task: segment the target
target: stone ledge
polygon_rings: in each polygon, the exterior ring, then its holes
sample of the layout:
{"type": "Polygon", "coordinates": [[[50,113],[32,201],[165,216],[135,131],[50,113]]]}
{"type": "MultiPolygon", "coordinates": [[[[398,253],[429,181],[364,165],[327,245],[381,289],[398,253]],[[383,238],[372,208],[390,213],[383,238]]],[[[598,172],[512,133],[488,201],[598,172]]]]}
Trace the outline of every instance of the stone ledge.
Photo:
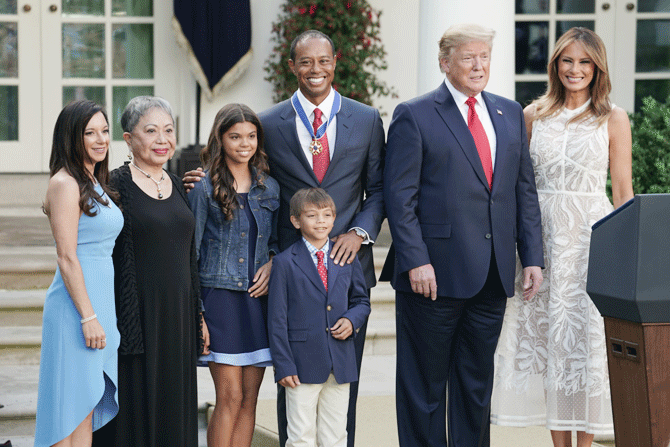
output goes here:
{"type": "Polygon", "coordinates": [[[278,434],[267,429],[259,425],[255,425],[254,433],[251,446],[254,447],[277,447],[279,440],[278,434]]]}
{"type": "Polygon", "coordinates": [[[47,289],[33,289],[31,290],[0,290],[0,311],[34,310],[43,310],[47,289]]]}
{"type": "Polygon", "coordinates": [[[0,189],[3,193],[0,196],[0,207],[17,207],[22,208],[27,207],[39,209],[45,197],[49,179],[49,173],[36,173],[24,174],[4,173],[0,175],[0,189]]]}
{"type": "Polygon", "coordinates": [[[42,330],[41,326],[5,326],[0,328],[0,349],[30,347],[41,346],[42,330]]]}
{"type": "Polygon", "coordinates": [[[39,370],[39,365],[8,365],[4,364],[0,367],[0,396],[4,407],[0,409],[0,421],[13,420],[17,421],[35,418],[37,402],[37,393],[39,370]]]}
{"type": "Polygon", "coordinates": [[[57,266],[56,246],[50,245],[48,246],[0,246],[0,273],[9,272],[50,271],[53,275],[57,266]]]}
{"type": "Polygon", "coordinates": [[[12,443],[12,447],[33,447],[34,443],[34,436],[26,436],[22,435],[18,436],[8,436],[4,434],[0,436],[0,444],[10,439],[12,443]]]}
{"type": "Polygon", "coordinates": [[[366,333],[366,344],[368,340],[379,338],[395,338],[396,334],[395,319],[370,319],[368,323],[368,327],[366,333]]]}

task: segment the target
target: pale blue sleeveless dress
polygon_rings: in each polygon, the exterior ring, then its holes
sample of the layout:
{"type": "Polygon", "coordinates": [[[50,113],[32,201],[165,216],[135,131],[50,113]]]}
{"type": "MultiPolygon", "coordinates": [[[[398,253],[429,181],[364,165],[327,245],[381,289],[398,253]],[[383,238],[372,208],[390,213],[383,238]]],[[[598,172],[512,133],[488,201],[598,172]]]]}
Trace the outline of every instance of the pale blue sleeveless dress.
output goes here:
{"type": "MultiPolygon", "coordinates": [[[[118,413],[117,382],[117,350],[121,339],[116,324],[114,292],[114,271],[111,257],[116,238],[123,226],[123,217],[121,211],[108,197],[104,196],[109,202],[108,206],[97,203],[92,210],[98,213],[92,217],[82,214],[78,226],[77,256],[81,265],[88,295],[98,319],[104,329],[106,337],[106,346],[103,350],[86,348],[80,322],[81,318],[66,288],[59,270],[47,292],[44,309],[35,439],[35,447],[49,446],[69,436],[92,410],[93,412],[93,431],[97,430],[111,420],[118,413]]],[[[96,191],[102,195],[102,188],[96,184],[96,191]]]]}

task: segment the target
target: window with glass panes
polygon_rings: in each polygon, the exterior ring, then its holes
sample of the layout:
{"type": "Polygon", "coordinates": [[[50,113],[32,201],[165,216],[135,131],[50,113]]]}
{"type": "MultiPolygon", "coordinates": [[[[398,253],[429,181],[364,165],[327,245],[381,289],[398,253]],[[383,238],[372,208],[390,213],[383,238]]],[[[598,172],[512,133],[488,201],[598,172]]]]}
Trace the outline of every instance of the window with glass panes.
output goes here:
{"type": "Polygon", "coordinates": [[[544,92],[546,88],[546,65],[558,38],[572,26],[581,26],[593,30],[603,39],[607,50],[610,75],[613,86],[612,101],[629,111],[639,110],[644,97],[651,96],[660,101],[666,101],[670,93],[670,0],[555,0],[517,0],[515,20],[515,62],[516,68],[515,77],[516,99],[525,106],[544,92]]]}
{"type": "Polygon", "coordinates": [[[106,105],[110,115],[110,124],[113,140],[121,140],[123,132],[119,125],[120,117],[125,106],[132,97],[140,95],[152,95],[154,91],[154,23],[152,1],[146,0],[63,0],[61,37],[62,47],[62,104],[84,98],[106,105]]]}
{"type": "Polygon", "coordinates": [[[635,26],[636,43],[635,64],[635,111],[639,110],[642,104],[642,99],[647,96],[651,96],[662,102],[670,99],[670,0],[637,0],[637,14],[635,26]]]}
{"type": "Polygon", "coordinates": [[[515,82],[516,100],[525,106],[545,92],[547,77],[547,62],[553,50],[556,40],[566,31],[572,27],[579,26],[595,30],[595,0],[516,0],[515,31],[515,82]]]}
{"type": "Polygon", "coordinates": [[[17,0],[0,0],[0,141],[13,141],[18,140],[18,87],[19,83],[18,70],[18,43],[17,0]]]}

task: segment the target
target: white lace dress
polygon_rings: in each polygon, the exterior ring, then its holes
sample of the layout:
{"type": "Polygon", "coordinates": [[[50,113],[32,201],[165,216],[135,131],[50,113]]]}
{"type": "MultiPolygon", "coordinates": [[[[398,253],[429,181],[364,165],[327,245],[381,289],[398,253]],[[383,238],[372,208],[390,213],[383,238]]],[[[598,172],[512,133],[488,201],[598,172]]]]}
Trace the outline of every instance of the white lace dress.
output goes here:
{"type": "Polygon", "coordinates": [[[613,427],[603,319],[586,292],[589,245],[592,224],[614,210],[605,192],[609,161],[609,149],[607,123],[599,127],[593,118],[566,126],[567,121],[588,107],[588,103],[575,110],[563,109],[558,115],[533,123],[530,151],[533,163],[542,218],[545,266],[543,283],[537,296],[531,302],[525,302],[522,297],[520,264],[517,270],[516,295],[508,300],[504,323],[495,358],[495,376],[491,415],[491,422],[498,425],[517,426],[543,425],[552,430],[577,430],[599,435],[613,433],[613,427]]]}

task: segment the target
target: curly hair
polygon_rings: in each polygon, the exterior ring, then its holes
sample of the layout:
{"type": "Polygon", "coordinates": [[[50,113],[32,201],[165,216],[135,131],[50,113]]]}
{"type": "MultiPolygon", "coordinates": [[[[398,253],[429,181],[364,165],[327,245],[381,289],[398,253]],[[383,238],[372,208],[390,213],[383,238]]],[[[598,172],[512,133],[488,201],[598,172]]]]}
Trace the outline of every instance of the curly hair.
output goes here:
{"type": "MultiPolygon", "coordinates": [[[[51,155],[49,165],[51,177],[61,169],[63,169],[78,182],[80,193],[79,206],[82,212],[88,216],[93,216],[97,213],[94,209],[96,201],[106,206],[110,203],[95,191],[93,180],[85,167],[85,162],[88,158],[84,143],[84,133],[87,126],[92,117],[100,112],[108,123],[107,116],[102,106],[88,100],[81,100],[72,102],[65,106],[58,116],[54,129],[51,155]]],[[[119,201],[118,193],[108,186],[109,178],[109,151],[105,158],[94,165],[94,176],[104,191],[117,205],[119,201]]]]}
{"type": "Polygon", "coordinates": [[[257,131],[257,150],[248,162],[251,173],[255,168],[257,184],[262,185],[269,171],[268,158],[263,149],[264,141],[264,133],[258,116],[247,106],[243,104],[226,104],[217,114],[207,144],[200,154],[204,167],[208,169],[213,187],[212,197],[221,205],[224,216],[228,220],[233,219],[233,211],[238,207],[237,194],[235,187],[235,180],[225,160],[225,150],[223,146],[223,136],[233,125],[244,122],[249,122],[255,126],[257,131]]]}

